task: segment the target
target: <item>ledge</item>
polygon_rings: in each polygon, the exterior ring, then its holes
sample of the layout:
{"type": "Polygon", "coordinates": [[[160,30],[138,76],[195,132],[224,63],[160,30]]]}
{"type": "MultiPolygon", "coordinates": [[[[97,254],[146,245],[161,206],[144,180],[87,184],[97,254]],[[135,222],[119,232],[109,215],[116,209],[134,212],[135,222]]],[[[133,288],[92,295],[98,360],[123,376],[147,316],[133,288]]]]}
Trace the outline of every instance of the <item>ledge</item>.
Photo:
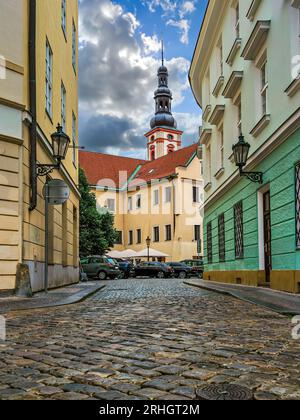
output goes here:
{"type": "Polygon", "coordinates": [[[217,180],[221,178],[224,174],[225,172],[225,168],[220,168],[214,176],[217,180]]]}
{"type": "Polygon", "coordinates": [[[234,153],[232,153],[228,158],[229,161],[233,163],[235,163],[234,153]]]}
{"type": "Polygon", "coordinates": [[[241,85],[243,77],[243,71],[233,71],[229,78],[222,95],[226,98],[229,99],[233,99],[241,85]]]}
{"type": "Polygon", "coordinates": [[[225,105],[216,105],[216,106],[213,111],[209,120],[209,123],[213,125],[218,125],[222,119],[225,111],[225,105]]]}
{"type": "Polygon", "coordinates": [[[212,187],[212,183],[210,182],[208,183],[204,186],[205,193],[206,192],[208,192],[212,187]]]}
{"type": "Polygon", "coordinates": [[[251,21],[253,21],[255,17],[257,11],[260,5],[261,1],[262,0],[253,0],[246,15],[247,18],[251,21]]]}
{"type": "Polygon", "coordinates": [[[259,21],[257,22],[253,31],[249,38],[243,51],[242,56],[245,60],[252,61],[255,59],[266,40],[271,26],[271,21],[269,20],[267,21],[259,21]]]}
{"type": "Polygon", "coordinates": [[[212,96],[218,97],[220,91],[223,85],[225,80],[224,76],[220,76],[212,93],[214,95],[212,96]]]}
{"type": "Polygon", "coordinates": [[[300,89],[300,73],[297,78],[292,81],[292,82],[285,91],[285,92],[289,97],[293,97],[300,89]]]}
{"type": "Polygon", "coordinates": [[[201,138],[200,139],[200,143],[203,145],[207,145],[210,139],[212,134],[212,130],[210,129],[204,129],[202,132],[201,138]]]}
{"type": "Polygon", "coordinates": [[[231,66],[233,66],[232,65],[234,61],[238,51],[239,51],[241,47],[242,39],[240,38],[236,38],[229,54],[226,60],[226,63],[231,66]]]}
{"type": "Polygon", "coordinates": [[[267,114],[262,117],[262,118],[256,125],[252,130],[250,133],[253,137],[258,137],[259,134],[269,125],[270,121],[270,116],[271,115],[267,114]]]}
{"type": "Polygon", "coordinates": [[[203,116],[202,117],[204,121],[207,121],[207,119],[210,113],[211,113],[211,109],[212,109],[211,105],[207,105],[203,113],[203,116]]]}

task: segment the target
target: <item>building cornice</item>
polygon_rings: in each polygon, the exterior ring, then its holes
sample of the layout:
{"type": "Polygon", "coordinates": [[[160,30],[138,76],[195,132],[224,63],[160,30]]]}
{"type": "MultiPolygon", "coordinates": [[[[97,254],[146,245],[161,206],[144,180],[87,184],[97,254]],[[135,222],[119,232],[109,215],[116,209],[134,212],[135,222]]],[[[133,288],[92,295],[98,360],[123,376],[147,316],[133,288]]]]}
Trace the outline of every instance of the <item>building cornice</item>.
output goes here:
{"type": "MultiPolygon", "coordinates": [[[[279,127],[253,154],[249,159],[245,171],[249,171],[253,170],[256,166],[263,162],[271,153],[279,147],[293,134],[300,128],[300,106],[294,114],[279,127]]],[[[205,202],[204,207],[205,212],[213,205],[225,194],[235,185],[241,180],[238,168],[205,202]]]]}

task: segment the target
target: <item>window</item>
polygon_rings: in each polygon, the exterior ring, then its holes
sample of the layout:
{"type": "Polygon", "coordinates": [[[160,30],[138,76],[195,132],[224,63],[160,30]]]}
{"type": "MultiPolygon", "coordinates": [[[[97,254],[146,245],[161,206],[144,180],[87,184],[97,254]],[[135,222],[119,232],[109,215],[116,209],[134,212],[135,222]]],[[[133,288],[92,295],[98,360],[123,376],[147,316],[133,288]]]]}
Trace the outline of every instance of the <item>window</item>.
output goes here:
{"type": "Polygon", "coordinates": [[[77,123],[76,118],[74,112],[72,114],[72,136],[73,154],[73,163],[76,167],[77,165],[77,143],[76,139],[77,123]]]}
{"type": "Polygon", "coordinates": [[[66,90],[64,85],[62,81],[61,86],[61,124],[64,131],[66,131],[66,90]]]}
{"type": "Polygon", "coordinates": [[[195,186],[193,186],[193,203],[199,203],[200,201],[200,191],[199,187],[195,186]]]}
{"type": "Polygon", "coordinates": [[[133,206],[132,197],[128,197],[128,211],[132,211],[133,210],[133,206]]]}
{"type": "Polygon", "coordinates": [[[235,246],[235,253],[236,259],[243,259],[244,257],[244,243],[243,222],[243,202],[241,201],[234,206],[234,224],[235,246]]]}
{"type": "Polygon", "coordinates": [[[242,109],[241,98],[238,99],[237,107],[238,121],[237,126],[238,136],[242,135],[242,109]]]}
{"type": "Polygon", "coordinates": [[[212,239],[212,224],[210,221],[207,225],[207,252],[208,264],[212,264],[213,262],[213,256],[212,239]]]}
{"type": "Polygon", "coordinates": [[[300,162],[296,167],[296,244],[298,249],[300,249],[300,162]]]}
{"type": "Polygon", "coordinates": [[[221,262],[225,262],[225,217],[224,213],[218,216],[218,231],[219,249],[219,261],[221,262]]]}
{"type": "Polygon", "coordinates": [[[62,0],[61,3],[61,24],[65,37],[66,35],[66,0],[62,0]]]}
{"type": "Polygon", "coordinates": [[[171,202],[172,192],[172,188],[170,187],[166,187],[165,190],[165,203],[169,203],[171,202]]]}
{"type": "Polygon", "coordinates": [[[200,241],[201,239],[201,226],[199,225],[195,225],[194,228],[194,240],[196,241],[200,241]]]}
{"type": "Polygon", "coordinates": [[[107,202],[107,207],[110,212],[115,212],[115,199],[108,199],[107,202]]]}
{"type": "Polygon", "coordinates": [[[224,167],[224,134],[223,127],[221,127],[219,133],[218,132],[219,140],[219,160],[220,158],[219,165],[219,169],[225,168],[224,167]]]}
{"type": "Polygon", "coordinates": [[[141,229],[137,229],[137,244],[141,244],[142,242],[142,231],[141,229]]]}
{"type": "Polygon", "coordinates": [[[167,137],[169,140],[174,140],[174,136],[169,134],[167,137]]]}
{"type": "Polygon", "coordinates": [[[218,46],[218,59],[219,75],[222,76],[223,76],[224,72],[223,59],[223,50],[222,37],[219,41],[218,46]]]}
{"type": "Polygon", "coordinates": [[[240,13],[239,0],[235,8],[235,26],[236,38],[240,38],[240,13]]]}
{"type": "Polygon", "coordinates": [[[166,241],[171,241],[172,239],[172,226],[170,225],[166,225],[165,228],[165,235],[166,241]]]}
{"type": "Polygon", "coordinates": [[[154,192],[153,201],[155,206],[159,205],[159,190],[155,190],[154,192]]]}
{"type": "Polygon", "coordinates": [[[212,146],[208,145],[206,151],[207,163],[206,170],[206,174],[207,182],[210,183],[211,181],[211,174],[212,170],[211,163],[211,147],[212,146]]]}
{"type": "Polygon", "coordinates": [[[117,231],[116,234],[115,244],[118,245],[122,245],[123,243],[123,232],[121,231],[117,231]]]}
{"type": "Polygon", "coordinates": [[[141,194],[138,194],[136,200],[136,208],[139,209],[141,208],[141,194]]]}
{"type": "Polygon", "coordinates": [[[129,231],[128,244],[128,245],[132,245],[133,243],[133,231],[129,231]]]}
{"type": "Polygon", "coordinates": [[[159,227],[154,227],[153,231],[154,233],[154,242],[156,242],[156,243],[160,241],[160,232],[159,227]]]}
{"type": "Polygon", "coordinates": [[[72,35],[72,63],[74,71],[76,72],[77,60],[77,34],[76,27],[74,22],[73,20],[72,35]]]}
{"type": "Polygon", "coordinates": [[[267,76],[266,68],[267,70],[267,60],[262,66],[260,71],[261,73],[261,100],[262,110],[262,114],[264,117],[267,113],[267,91],[268,87],[267,76]]]}
{"type": "Polygon", "coordinates": [[[46,110],[49,116],[52,117],[52,83],[53,63],[53,54],[49,43],[47,39],[46,41],[46,96],[46,110]]]}

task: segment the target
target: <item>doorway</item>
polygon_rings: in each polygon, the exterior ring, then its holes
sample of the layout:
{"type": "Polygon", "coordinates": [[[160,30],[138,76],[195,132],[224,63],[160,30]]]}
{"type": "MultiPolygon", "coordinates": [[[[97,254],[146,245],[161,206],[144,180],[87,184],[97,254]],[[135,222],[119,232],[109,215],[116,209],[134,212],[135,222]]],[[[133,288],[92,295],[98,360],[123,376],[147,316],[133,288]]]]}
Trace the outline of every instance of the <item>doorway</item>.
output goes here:
{"type": "Polygon", "coordinates": [[[264,257],[266,278],[266,282],[270,284],[270,280],[272,268],[272,260],[271,227],[271,210],[270,189],[263,194],[263,213],[264,235],[264,257]]]}

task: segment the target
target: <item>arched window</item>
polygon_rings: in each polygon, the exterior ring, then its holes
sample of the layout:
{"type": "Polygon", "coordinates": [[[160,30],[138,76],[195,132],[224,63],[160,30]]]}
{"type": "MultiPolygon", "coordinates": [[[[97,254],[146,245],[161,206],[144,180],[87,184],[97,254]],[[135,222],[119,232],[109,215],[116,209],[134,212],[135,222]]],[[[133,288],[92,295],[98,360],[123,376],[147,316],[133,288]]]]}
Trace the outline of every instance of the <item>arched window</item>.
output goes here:
{"type": "Polygon", "coordinates": [[[155,140],[155,136],[154,135],[150,137],[152,138],[149,140],[154,141],[155,140]]]}
{"type": "Polygon", "coordinates": [[[170,134],[168,136],[169,141],[170,140],[174,140],[174,136],[170,134]]]}
{"type": "Polygon", "coordinates": [[[169,145],[167,146],[168,152],[168,154],[173,153],[175,150],[175,146],[173,145],[169,145]]]}
{"type": "Polygon", "coordinates": [[[150,159],[151,161],[155,160],[155,147],[153,144],[150,148],[150,159]]]}

